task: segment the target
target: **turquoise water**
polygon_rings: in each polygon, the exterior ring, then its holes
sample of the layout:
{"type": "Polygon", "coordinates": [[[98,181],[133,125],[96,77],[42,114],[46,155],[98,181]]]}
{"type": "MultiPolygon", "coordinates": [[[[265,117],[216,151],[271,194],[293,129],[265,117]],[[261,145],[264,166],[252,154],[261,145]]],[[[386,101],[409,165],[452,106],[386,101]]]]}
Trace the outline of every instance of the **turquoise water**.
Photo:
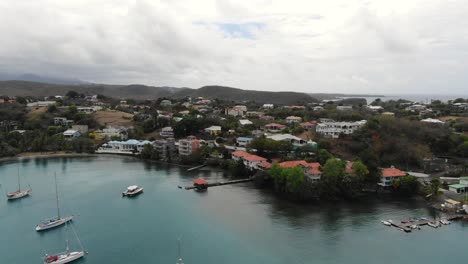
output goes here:
{"type": "MultiPolygon", "coordinates": [[[[0,178],[2,198],[6,192],[16,188],[17,167],[33,189],[32,196],[15,202],[0,201],[0,263],[28,264],[41,262],[41,256],[45,253],[61,252],[64,248],[66,233],[63,227],[44,233],[36,233],[34,228],[37,223],[55,214],[54,172],[57,172],[63,214],[77,214],[73,224],[89,255],[78,263],[162,263],[175,263],[177,255],[177,238],[182,237],[182,248],[185,264],[254,263],[334,263],[360,264],[365,263],[415,263],[436,264],[453,262],[464,263],[468,256],[467,244],[468,224],[457,223],[438,229],[427,227],[409,234],[382,225],[379,220],[390,219],[397,220],[432,215],[417,202],[397,201],[370,201],[358,204],[297,205],[282,201],[265,190],[258,190],[248,184],[214,187],[203,193],[178,189],[177,185],[189,185],[193,177],[201,176],[213,181],[223,179],[223,172],[209,169],[188,173],[183,168],[147,163],[132,158],[108,156],[99,157],[34,159],[17,162],[0,162],[0,178]],[[145,193],[134,199],[122,198],[121,193],[126,187],[137,183],[145,188],[145,193]]],[[[78,245],[70,233],[71,248],[76,249],[78,245]]]]}

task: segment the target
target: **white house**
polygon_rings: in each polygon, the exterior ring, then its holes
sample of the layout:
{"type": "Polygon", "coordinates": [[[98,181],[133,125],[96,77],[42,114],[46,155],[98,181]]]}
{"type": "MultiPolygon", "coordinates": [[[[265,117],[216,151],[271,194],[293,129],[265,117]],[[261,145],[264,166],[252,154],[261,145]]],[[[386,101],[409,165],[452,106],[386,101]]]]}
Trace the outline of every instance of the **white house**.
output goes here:
{"type": "Polygon", "coordinates": [[[352,122],[331,122],[319,123],[316,127],[316,132],[321,134],[327,137],[335,138],[339,138],[339,134],[344,134],[348,135],[353,133],[358,129],[365,125],[367,121],[365,120],[360,120],[362,121],[352,122]]]}
{"type": "Polygon", "coordinates": [[[212,127],[205,128],[205,132],[210,134],[211,135],[218,135],[220,134],[222,129],[221,126],[210,126],[212,127]]]}
{"type": "Polygon", "coordinates": [[[160,135],[163,137],[169,138],[174,137],[174,132],[172,127],[165,127],[161,129],[160,135]]]}
{"type": "Polygon", "coordinates": [[[254,123],[247,119],[242,119],[240,120],[239,121],[240,125],[243,126],[247,125],[251,125],[254,123]]]}
{"type": "Polygon", "coordinates": [[[369,105],[367,107],[368,110],[376,112],[376,111],[380,111],[385,109],[381,106],[377,106],[369,105]]]}
{"type": "Polygon", "coordinates": [[[297,116],[288,116],[286,119],[286,123],[291,124],[296,123],[298,123],[302,122],[302,118],[297,116]]]}
{"type": "Polygon", "coordinates": [[[273,109],[274,108],[274,104],[263,104],[262,108],[265,109],[273,109]]]}
{"type": "Polygon", "coordinates": [[[237,140],[236,140],[239,147],[246,147],[253,139],[254,138],[244,137],[238,137],[237,140]]]}
{"type": "Polygon", "coordinates": [[[350,111],[354,108],[352,106],[348,105],[340,105],[342,106],[338,106],[335,108],[339,111],[350,111]]]}
{"type": "Polygon", "coordinates": [[[63,132],[64,139],[65,138],[69,139],[73,138],[76,138],[81,136],[81,133],[77,130],[69,129],[63,132]]]}
{"type": "Polygon", "coordinates": [[[444,124],[446,123],[438,119],[428,118],[425,119],[422,119],[421,122],[436,124],[444,124]]]}
{"type": "Polygon", "coordinates": [[[100,153],[105,153],[126,154],[136,154],[140,152],[141,152],[146,144],[152,144],[152,142],[148,141],[141,141],[133,139],[129,139],[131,140],[123,141],[110,141],[105,144],[104,144],[95,152],[100,153]]]}
{"type": "Polygon", "coordinates": [[[307,145],[314,146],[317,144],[311,140],[307,141],[293,135],[289,134],[276,134],[274,135],[267,136],[267,138],[277,141],[286,141],[292,143],[293,146],[300,147],[307,145]]]}

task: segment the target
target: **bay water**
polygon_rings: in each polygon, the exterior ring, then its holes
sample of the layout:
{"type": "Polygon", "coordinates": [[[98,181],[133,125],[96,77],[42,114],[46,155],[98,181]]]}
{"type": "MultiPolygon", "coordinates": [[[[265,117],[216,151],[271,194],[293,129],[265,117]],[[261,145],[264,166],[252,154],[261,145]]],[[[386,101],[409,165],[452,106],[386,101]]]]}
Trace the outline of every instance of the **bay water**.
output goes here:
{"type": "Polygon", "coordinates": [[[435,213],[427,208],[422,202],[416,200],[372,198],[358,203],[328,203],[301,205],[286,201],[267,190],[257,189],[249,183],[214,187],[203,193],[183,190],[177,187],[190,185],[194,177],[203,177],[209,181],[220,181],[229,176],[228,172],[212,168],[204,168],[198,171],[187,172],[186,168],[145,162],[135,158],[115,156],[92,156],[71,158],[35,158],[0,162],[1,199],[0,204],[0,263],[19,264],[42,263],[41,257],[46,253],[56,253],[65,250],[65,239],[69,238],[71,250],[80,249],[75,236],[63,227],[38,234],[34,229],[39,222],[56,215],[54,172],[57,174],[62,215],[75,214],[73,226],[89,255],[76,263],[98,264],[111,263],[115,264],[132,263],[175,263],[177,256],[177,239],[182,238],[182,255],[186,264],[253,263],[285,264],[289,263],[346,264],[379,263],[423,263],[427,264],[464,263],[468,260],[468,224],[459,222],[437,229],[426,227],[408,234],[381,224],[381,220],[392,219],[396,221],[413,217],[433,217],[435,213]],[[30,184],[33,190],[31,197],[12,202],[6,202],[5,192],[16,190],[18,168],[24,187],[30,184]],[[144,193],[136,198],[122,198],[121,194],[127,186],[135,184],[145,187],[144,193]]]}

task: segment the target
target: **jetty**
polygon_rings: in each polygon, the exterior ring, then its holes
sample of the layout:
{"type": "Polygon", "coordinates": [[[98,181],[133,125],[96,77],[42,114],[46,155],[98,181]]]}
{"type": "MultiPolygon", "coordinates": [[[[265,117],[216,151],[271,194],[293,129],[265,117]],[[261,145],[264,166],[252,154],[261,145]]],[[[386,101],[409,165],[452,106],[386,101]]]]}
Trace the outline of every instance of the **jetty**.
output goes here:
{"type": "Polygon", "coordinates": [[[201,178],[198,178],[193,180],[193,186],[188,186],[184,188],[187,190],[194,190],[192,189],[201,190],[205,190],[209,187],[221,186],[225,185],[236,184],[240,183],[249,182],[253,180],[251,178],[235,180],[218,182],[208,183],[205,179],[201,178]]]}
{"type": "Polygon", "coordinates": [[[207,165],[205,164],[203,164],[201,165],[187,169],[187,172],[193,171],[204,167],[207,165]]]}
{"type": "MultiPolygon", "coordinates": [[[[440,227],[441,225],[441,219],[437,220],[421,219],[413,221],[408,220],[407,222],[403,223],[397,223],[391,222],[391,226],[395,227],[406,232],[411,232],[414,227],[414,226],[419,227],[427,225],[435,227],[440,227]]],[[[452,221],[462,219],[464,218],[464,215],[458,214],[454,215],[452,215],[442,218],[443,220],[452,221]]]]}

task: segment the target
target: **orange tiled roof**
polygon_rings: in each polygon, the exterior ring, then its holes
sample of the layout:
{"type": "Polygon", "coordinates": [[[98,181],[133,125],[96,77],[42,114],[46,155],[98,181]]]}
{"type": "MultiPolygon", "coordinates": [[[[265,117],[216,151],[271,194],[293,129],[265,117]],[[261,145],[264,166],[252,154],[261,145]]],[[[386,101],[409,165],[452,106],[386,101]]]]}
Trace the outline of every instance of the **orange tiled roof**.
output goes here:
{"type": "Polygon", "coordinates": [[[265,161],[260,163],[259,162],[258,166],[264,168],[268,169],[272,167],[272,164],[268,162],[265,161]]]}
{"type": "Polygon", "coordinates": [[[286,128],[286,126],[281,124],[275,123],[268,123],[270,124],[266,124],[265,127],[275,127],[286,128]]]}
{"type": "Polygon", "coordinates": [[[401,177],[406,176],[406,173],[392,166],[393,167],[387,168],[383,168],[382,171],[382,176],[385,177],[401,177]]]}

